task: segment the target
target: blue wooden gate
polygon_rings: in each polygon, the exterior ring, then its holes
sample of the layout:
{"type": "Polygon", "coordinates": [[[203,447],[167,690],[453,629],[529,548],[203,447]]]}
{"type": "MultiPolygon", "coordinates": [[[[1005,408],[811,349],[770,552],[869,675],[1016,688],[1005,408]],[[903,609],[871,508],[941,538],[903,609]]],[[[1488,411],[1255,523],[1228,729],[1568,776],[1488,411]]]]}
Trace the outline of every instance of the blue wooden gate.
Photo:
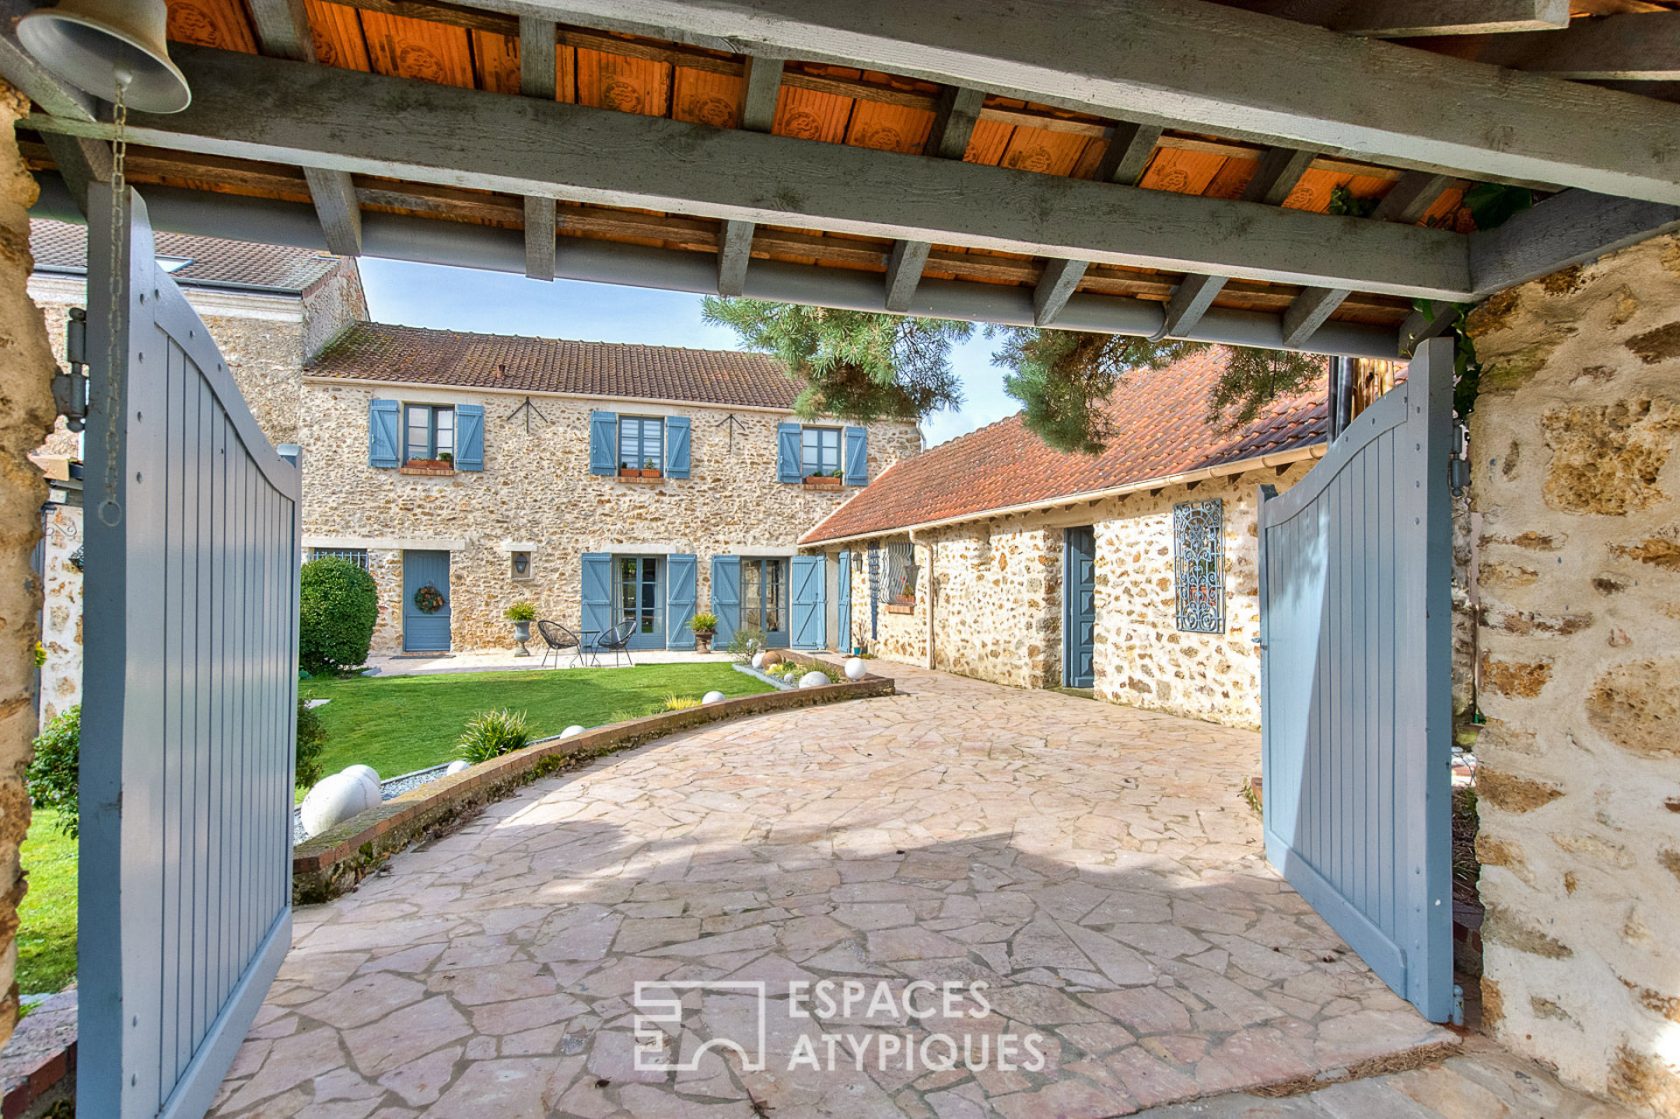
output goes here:
{"type": "Polygon", "coordinates": [[[838,553],[836,624],[835,649],[842,653],[850,653],[853,647],[852,634],[852,617],[851,564],[852,554],[848,549],[838,553]]]}
{"type": "Polygon", "coordinates": [[[88,427],[85,674],[80,779],[78,1112],[101,1117],[198,1116],[208,1108],[289,946],[299,561],[299,472],[277,456],[253,421],[209,335],[167,274],[157,267],[144,204],[130,191],[116,239],[110,235],[111,188],[95,182],[90,189],[89,344],[93,417],[88,427]]]}
{"type": "Polygon", "coordinates": [[[1088,526],[1066,529],[1064,543],[1064,595],[1063,627],[1064,635],[1063,678],[1065,687],[1090,688],[1094,685],[1095,571],[1094,529],[1088,526]]]}
{"type": "Polygon", "coordinates": [[[1435,340],[1421,347],[1405,381],[1358,416],[1306,478],[1280,496],[1262,486],[1260,566],[1265,842],[1270,860],[1381,978],[1434,1022],[1453,1013],[1450,919],[1450,522],[1448,482],[1453,356],[1451,340],[1435,340]]]}
{"type": "Polygon", "coordinates": [[[792,597],[792,618],[791,645],[797,649],[822,649],[826,643],[826,560],[822,554],[793,556],[791,567],[792,597]]]}
{"type": "Polygon", "coordinates": [[[451,647],[451,616],[450,553],[442,550],[408,550],[403,552],[403,641],[405,652],[447,652],[451,647]],[[442,604],[429,610],[421,604],[420,593],[425,590],[435,591],[442,604]]]}

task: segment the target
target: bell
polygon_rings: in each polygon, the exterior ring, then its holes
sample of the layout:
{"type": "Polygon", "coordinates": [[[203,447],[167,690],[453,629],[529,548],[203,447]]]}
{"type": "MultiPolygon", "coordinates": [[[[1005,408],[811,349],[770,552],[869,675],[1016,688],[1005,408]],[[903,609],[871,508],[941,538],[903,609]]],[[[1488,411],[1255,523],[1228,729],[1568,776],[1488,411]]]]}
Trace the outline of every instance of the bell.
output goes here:
{"type": "Polygon", "coordinates": [[[116,102],[120,87],[127,107],[149,113],[175,113],[187,108],[192,96],[184,76],[169,58],[166,43],[167,11],[165,0],[64,0],[55,6],[30,12],[19,20],[16,31],[24,47],[50,72],[80,89],[106,101],[116,102]]]}

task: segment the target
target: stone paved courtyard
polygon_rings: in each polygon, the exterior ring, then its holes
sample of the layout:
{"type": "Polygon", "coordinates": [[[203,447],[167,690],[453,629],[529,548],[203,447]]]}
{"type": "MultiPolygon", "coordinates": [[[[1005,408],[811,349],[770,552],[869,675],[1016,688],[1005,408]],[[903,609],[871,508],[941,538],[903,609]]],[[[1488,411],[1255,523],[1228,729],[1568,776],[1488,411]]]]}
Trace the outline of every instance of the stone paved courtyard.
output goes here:
{"type": "MultiPolygon", "coordinates": [[[[1263,860],[1258,821],[1236,792],[1258,761],[1258,735],[1052,693],[1023,692],[893,665],[903,695],[756,718],[684,734],[536,783],[455,833],[398,858],[350,897],[297,912],[295,945],[215,1105],[218,1116],[752,1116],[1101,1116],[1320,1076],[1452,1041],[1380,983],[1263,860]],[[673,979],[768,982],[765,1070],[744,1072],[737,1056],[713,1047],[682,1072],[637,1071],[632,1060],[633,984],[673,979]],[[790,1016],[789,982],[829,979],[904,984],[984,981],[991,1014],[908,1017],[902,1007],[825,1021],[790,1016]],[[1041,1069],[1019,1051],[1015,1069],[929,1071],[884,1047],[940,1032],[997,1057],[1008,1036],[1040,1035],[1041,1069]],[[805,1037],[825,1062],[824,1032],[865,1046],[861,1072],[843,1039],[834,1071],[788,1070],[805,1037]]],[[[689,991],[683,1031],[667,1052],[690,1059],[705,1036],[754,1037],[751,994],[689,991]]]]}

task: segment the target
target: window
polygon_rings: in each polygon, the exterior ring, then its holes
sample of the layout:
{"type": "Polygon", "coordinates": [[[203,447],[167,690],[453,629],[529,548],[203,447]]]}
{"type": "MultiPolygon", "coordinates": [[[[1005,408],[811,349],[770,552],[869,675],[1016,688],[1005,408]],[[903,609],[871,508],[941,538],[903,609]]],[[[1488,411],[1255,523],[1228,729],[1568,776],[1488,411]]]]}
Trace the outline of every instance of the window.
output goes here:
{"type": "Polygon", "coordinates": [[[801,433],[801,468],[803,476],[808,477],[815,475],[840,476],[841,468],[841,432],[840,428],[815,427],[804,427],[801,433]]]}
{"type": "Polygon", "coordinates": [[[420,460],[438,460],[447,454],[453,460],[455,448],[455,412],[453,406],[407,405],[405,409],[404,462],[420,460]]]}
{"type": "Polygon", "coordinates": [[[1177,627],[1180,631],[1203,633],[1224,633],[1223,505],[1221,498],[1175,504],[1173,508],[1173,536],[1177,627]]]}
{"type": "Polygon", "coordinates": [[[787,574],[785,561],[779,558],[747,559],[741,560],[741,618],[743,627],[761,629],[767,636],[780,634],[784,628],[783,616],[787,574]]]}
{"type": "Polygon", "coordinates": [[[329,558],[335,558],[347,560],[366,570],[368,566],[368,552],[364,549],[342,548],[311,548],[310,553],[310,559],[315,560],[329,558]]]}
{"type": "Polygon", "coordinates": [[[619,469],[624,470],[662,470],[664,458],[664,421],[660,418],[632,417],[621,417],[619,421],[619,469]]]}
{"type": "Polygon", "coordinates": [[[887,601],[892,604],[907,605],[914,603],[916,596],[916,583],[918,568],[914,560],[913,545],[907,541],[894,541],[887,544],[887,601]]]}
{"type": "Polygon", "coordinates": [[[632,620],[636,622],[635,633],[644,635],[659,634],[659,589],[658,560],[653,558],[626,557],[619,560],[619,612],[621,620],[632,620]]]}

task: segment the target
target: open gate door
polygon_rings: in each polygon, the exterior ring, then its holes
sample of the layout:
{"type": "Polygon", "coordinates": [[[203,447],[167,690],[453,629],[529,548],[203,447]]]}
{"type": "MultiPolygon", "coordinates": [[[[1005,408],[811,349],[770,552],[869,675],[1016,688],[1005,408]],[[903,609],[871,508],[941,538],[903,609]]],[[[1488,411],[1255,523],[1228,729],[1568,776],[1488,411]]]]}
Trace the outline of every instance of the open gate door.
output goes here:
{"type": "Polygon", "coordinates": [[[156,262],[144,204],[130,191],[113,240],[108,186],[90,189],[89,336],[92,414],[87,432],[86,646],[81,763],[78,1110],[93,1117],[199,1116],[208,1108],[289,946],[299,551],[299,471],[278,457],[259,430],[203,324],[156,262]]]}
{"type": "Polygon", "coordinates": [[[1450,861],[1450,517],[1448,479],[1453,363],[1452,341],[1434,340],[1419,348],[1404,382],[1359,415],[1305,478],[1280,496],[1263,486],[1260,519],[1264,832],[1269,859],[1380,977],[1434,1022],[1453,1014],[1450,861]]]}

